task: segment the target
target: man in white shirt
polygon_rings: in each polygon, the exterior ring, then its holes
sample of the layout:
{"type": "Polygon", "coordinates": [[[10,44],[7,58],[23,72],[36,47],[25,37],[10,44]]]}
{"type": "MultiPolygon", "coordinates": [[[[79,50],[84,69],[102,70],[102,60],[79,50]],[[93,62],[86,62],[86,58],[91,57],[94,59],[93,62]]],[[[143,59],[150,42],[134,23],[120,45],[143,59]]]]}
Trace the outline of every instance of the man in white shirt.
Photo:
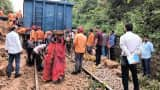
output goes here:
{"type": "Polygon", "coordinates": [[[33,49],[33,60],[37,62],[36,63],[37,68],[36,66],[37,70],[37,71],[41,71],[43,69],[42,65],[42,61],[44,57],[44,53],[47,46],[46,44],[41,44],[37,46],[33,49]]]}
{"type": "Polygon", "coordinates": [[[132,31],[133,29],[133,25],[131,24],[127,24],[125,25],[126,31],[126,33],[120,37],[120,47],[122,50],[122,58],[121,63],[122,77],[122,81],[124,89],[124,90],[128,90],[128,83],[129,73],[129,69],[131,70],[133,81],[134,86],[134,90],[139,90],[139,85],[138,81],[137,72],[136,64],[129,64],[128,61],[127,57],[136,52],[135,51],[136,49],[137,51],[138,47],[139,49],[142,43],[142,40],[138,35],[133,33],[132,31]]]}
{"type": "Polygon", "coordinates": [[[19,77],[20,75],[19,71],[20,69],[20,55],[23,49],[22,48],[22,47],[18,33],[15,31],[16,29],[17,28],[13,27],[9,30],[11,31],[7,34],[6,39],[5,45],[5,49],[9,55],[9,57],[7,69],[7,75],[9,79],[11,77],[11,73],[13,68],[12,67],[13,61],[15,58],[16,69],[15,70],[16,74],[15,72],[15,78],[19,77]]]}

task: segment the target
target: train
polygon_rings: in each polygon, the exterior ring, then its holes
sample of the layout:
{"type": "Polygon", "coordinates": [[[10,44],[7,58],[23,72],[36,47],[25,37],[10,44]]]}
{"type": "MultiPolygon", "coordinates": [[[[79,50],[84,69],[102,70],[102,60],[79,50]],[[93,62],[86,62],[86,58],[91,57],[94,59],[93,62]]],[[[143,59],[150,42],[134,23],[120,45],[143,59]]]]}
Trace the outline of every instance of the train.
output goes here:
{"type": "Polygon", "coordinates": [[[41,27],[44,31],[55,30],[65,30],[72,29],[72,11],[74,4],[75,3],[70,2],[63,0],[65,1],[61,1],[45,0],[24,0],[23,7],[23,26],[26,27],[31,27],[32,25],[36,25],[41,27]]]}

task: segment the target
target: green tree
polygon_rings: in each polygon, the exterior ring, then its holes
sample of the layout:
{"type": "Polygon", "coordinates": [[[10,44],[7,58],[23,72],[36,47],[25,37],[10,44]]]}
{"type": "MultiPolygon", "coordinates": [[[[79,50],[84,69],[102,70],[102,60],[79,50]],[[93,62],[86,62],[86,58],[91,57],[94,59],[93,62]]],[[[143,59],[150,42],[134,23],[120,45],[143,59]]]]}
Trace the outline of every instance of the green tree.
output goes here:
{"type": "Polygon", "coordinates": [[[12,2],[11,4],[10,0],[0,0],[0,9],[3,9],[5,14],[6,14],[10,11],[13,11],[12,2]]]}
{"type": "MultiPolygon", "coordinates": [[[[97,26],[97,25],[104,30],[106,30],[109,32],[110,30],[114,30],[118,35],[119,36],[123,34],[124,33],[123,31],[125,23],[132,23],[134,27],[134,31],[140,35],[141,36],[147,34],[154,44],[155,48],[156,51],[155,56],[158,57],[160,52],[160,42],[159,44],[160,36],[160,0],[71,0],[76,3],[75,4],[73,11],[73,23],[75,27],[79,25],[83,25],[85,28],[85,30],[88,30],[90,28],[97,26]]],[[[153,58],[155,62],[152,65],[154,71],[153,74],[155,77],[153,78],[158,78],[160,82],[160,74],[157,74],[156,71],[160,73],[160,69],[155,66],[158,66],[160,63],[158,59],[160,58],[153,58]]]]}

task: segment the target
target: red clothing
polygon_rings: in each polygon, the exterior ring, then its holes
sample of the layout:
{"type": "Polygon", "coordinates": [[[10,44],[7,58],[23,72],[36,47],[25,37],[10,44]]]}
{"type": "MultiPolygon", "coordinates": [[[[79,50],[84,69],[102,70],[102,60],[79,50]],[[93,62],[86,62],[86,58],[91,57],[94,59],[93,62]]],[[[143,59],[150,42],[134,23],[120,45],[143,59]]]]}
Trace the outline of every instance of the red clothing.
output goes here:
{"type": "Polygon", "coordinates": [[[50,43],[47,48],[48,50],[48,52],[46,56],[45,55],[44,63],[43,78],[45,80],[51,80],[55,81],[59,79],[59,77],[64,75],[65,73],[65,45],[62,43],[50,43]]]}

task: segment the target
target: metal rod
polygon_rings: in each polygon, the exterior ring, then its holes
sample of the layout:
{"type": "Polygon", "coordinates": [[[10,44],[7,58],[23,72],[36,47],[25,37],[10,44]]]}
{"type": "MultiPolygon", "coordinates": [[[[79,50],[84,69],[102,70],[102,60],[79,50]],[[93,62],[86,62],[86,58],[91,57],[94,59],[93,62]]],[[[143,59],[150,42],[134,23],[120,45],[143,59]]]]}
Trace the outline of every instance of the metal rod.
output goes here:
{"type": "Polygon", "coordinates": [[[35,90],[41,90],[39,89],[38,76],[37,71],[36,60],[34,60],[34,67],[35,71],[34,69],[35,73],[35,90]]]}

